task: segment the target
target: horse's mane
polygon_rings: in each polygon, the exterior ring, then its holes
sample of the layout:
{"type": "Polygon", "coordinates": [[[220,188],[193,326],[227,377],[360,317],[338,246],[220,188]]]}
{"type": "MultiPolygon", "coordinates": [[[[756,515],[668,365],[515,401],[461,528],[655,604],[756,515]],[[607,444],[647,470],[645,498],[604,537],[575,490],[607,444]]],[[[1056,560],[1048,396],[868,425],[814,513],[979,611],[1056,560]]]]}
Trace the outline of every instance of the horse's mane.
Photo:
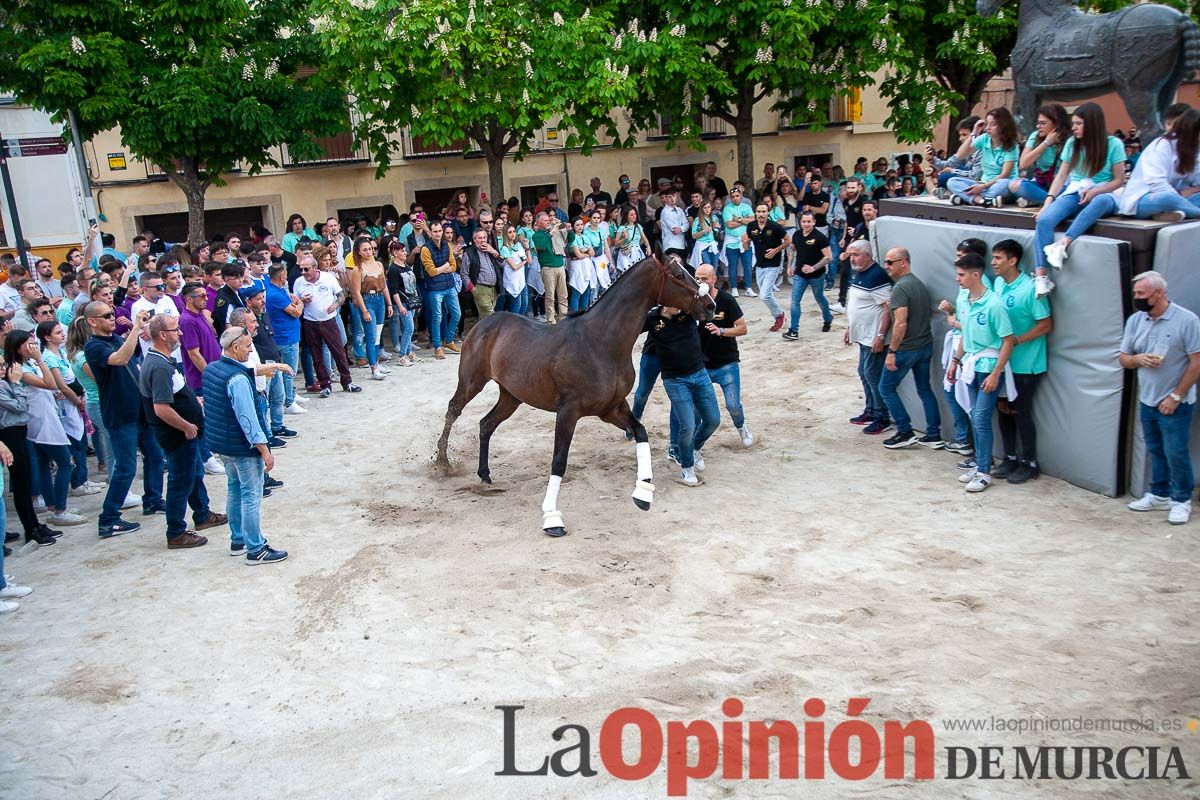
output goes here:
{"type": "Polygon", "coordinates": [[[584,315],[596,307],[603,301],[605,297],[609,296],[623,279],[632,272],[648,261],[654,261],[653,256],[648,256],[622,272],[618,275],[595,303],[585,309],[570,312],[567,317],[572,318],[584,315]]]}

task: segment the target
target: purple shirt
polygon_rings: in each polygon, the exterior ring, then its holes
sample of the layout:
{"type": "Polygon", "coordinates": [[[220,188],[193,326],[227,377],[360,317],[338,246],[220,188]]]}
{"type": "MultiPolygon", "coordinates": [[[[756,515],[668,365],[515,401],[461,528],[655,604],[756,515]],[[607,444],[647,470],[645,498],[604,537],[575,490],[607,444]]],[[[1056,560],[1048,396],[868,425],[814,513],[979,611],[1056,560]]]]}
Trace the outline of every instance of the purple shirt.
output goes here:
{"type": "Polygon", "coordinates": [[[128,323],[117,323],[115,334],[122,337],[132,329],[132,322],[133,318],[132,307],[136,300],[128,297],[123,304],[117,306],[115,310],[117,317],[123,317],[131,321],[128,323]]]}
{"type": "Polygon", "coordinates": [[[196,368],[187,352],[198,348],[206,363],[211,363],[220,359],[222,353],[219,341],[211,324],[203,314],[197,313],[186,307],[180,315],[179,323],[181,334],[181,344],[184,350],[183,366],[187,385],[194,390],[200,389],[202,385],[202,372],[196,368]]]}
{"type": "Polygon", "coordinates": [[[205,289],[208,299],[207,304],[207,308],[211,314],[215,311],[215,306],[218,290],[213,288],[205,283],[205,289]]]}

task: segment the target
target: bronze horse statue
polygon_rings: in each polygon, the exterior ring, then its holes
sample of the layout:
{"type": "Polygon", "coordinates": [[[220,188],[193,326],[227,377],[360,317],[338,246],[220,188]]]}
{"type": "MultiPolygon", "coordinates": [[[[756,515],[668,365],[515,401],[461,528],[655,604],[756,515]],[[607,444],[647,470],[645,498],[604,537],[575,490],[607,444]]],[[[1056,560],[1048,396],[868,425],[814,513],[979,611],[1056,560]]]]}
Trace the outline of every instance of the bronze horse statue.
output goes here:
{"type": "MultiPolygon", "coordinates": [[[[1187,15],[1165,5],[1136,4],[1108,14],[1087,14],[1076,8],[1076,0],[1020,0],[1018,15],[1018,37],[1010,58],[1015,91],[1013,113],[1022,132],[1029,130],[1036,118],[1036,108],[1047,100],[1078,101],[1113,92],[1121,97],[1131,118],[1146,142],[1163,132],[1163,112],[1173,101],[1180,82],[1194,75],[1200,65],[1200,29],[1187,15]]],[[[1006,0],[977,0],[976,11],[984,17],[993,15],[1006,0]]]]}
{"type": "Polygon", "coordinates": [[[633,435],[636,441],[637,479],[632,497],[639,509],[649,511],[654,493],[648,436],[644,427],[632,413],[626,399],[636,377],[630,354],[649,310],[657,305],[679,308],[698,320],[710,320],[715,306],[706,287],[696,282],[676,256],[668,256],[664,263],[650,256],[627,269],[604,293],[590,309],[570,315],[555,325],[545,325],[520,315],[502,312],[483,318],[467,335],[462,346],[457,388],[448,405],[444,428],[438,443],[438,464],[448,465],[447,444],[453,423],[491,379],[501,388],[498,403],[481,419],[478,475],[485,483],[492,483],[488,463],[489,440],[498,426],[524,403],[556,414],[554,455],[543,507],[543,532],[556,538],[567,532],[556,502],[575,428],[580,418],[593,415],[633,435]]]}

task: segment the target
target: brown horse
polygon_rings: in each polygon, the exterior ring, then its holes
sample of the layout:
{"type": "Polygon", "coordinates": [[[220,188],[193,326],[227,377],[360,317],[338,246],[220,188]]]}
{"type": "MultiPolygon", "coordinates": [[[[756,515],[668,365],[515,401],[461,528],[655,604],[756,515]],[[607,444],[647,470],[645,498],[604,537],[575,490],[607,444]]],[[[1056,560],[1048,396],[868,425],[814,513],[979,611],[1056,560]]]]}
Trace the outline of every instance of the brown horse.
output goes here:
{"type": "Polygon", "coordinates": [[[715,306],[707,291],[683,267],[678,257],[669,256],[664,264],[653,257],[638,262],[621,275],[589,310],[570,315],[551,327],[519,315],[501,312],[483,319],[468,333],[462,348],[457,389],[449,403],[438,447],[438,463],[448,465],[447,444],[452,426],[467,404],[493,379],[500,387],[500,400],[480,421],[479,478],[491,484],[488,456],[489,440],[499,424],[511,416],[522,403],[556,414],[555,443],[551,474],[543,505],[543,530],[549,536],[562,536],[567,532],[556,502],[575,428],[581,416],[595,416],[635,436],[638,477],[632,497],[638,508],[648,511],[654,495],[648,438],[644,427],[633,415],[626,399],[636,377],[630,354],[649,310],[657,305],[679,308],[697,319],[710,320],[715,306]]]}

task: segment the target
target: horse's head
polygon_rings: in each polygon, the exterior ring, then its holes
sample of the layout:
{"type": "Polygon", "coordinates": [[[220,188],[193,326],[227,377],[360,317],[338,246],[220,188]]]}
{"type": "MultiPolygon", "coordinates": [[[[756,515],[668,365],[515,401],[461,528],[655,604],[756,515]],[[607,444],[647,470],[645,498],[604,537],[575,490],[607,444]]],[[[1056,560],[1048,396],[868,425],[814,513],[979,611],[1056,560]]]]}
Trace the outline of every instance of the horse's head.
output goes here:
{"type": "Polygon", "coordinates": [[[679,308],[694,319],[701,321],[711,321],[716,305],[709,294],[708,286],[700,283],[685,269],[679,257],[675,255],[668,255],[660,265],[664,278],[659,297],[659,304],[670,307],[679,308]]]}
{"type": "Polygon", "coordinates": [[[978,14],[983,17],[991,17],[1005,4],[1006,0],[977,0],[976,5],[976,9],[978,14]]]}

